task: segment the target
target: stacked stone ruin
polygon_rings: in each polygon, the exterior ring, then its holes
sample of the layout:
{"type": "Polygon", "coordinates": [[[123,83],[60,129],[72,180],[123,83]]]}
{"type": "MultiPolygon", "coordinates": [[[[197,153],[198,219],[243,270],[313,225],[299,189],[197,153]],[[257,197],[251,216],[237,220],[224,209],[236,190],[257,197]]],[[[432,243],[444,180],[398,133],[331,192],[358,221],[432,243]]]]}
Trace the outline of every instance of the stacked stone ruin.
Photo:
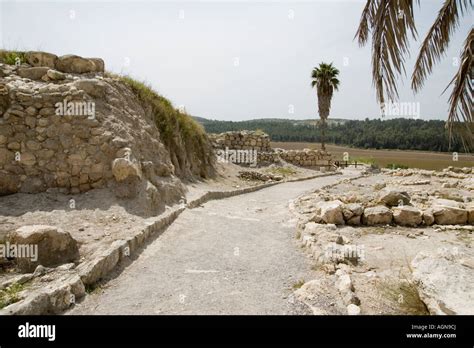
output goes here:
{"type": "Polygon", "coordinates": [[[260,152],[271,152],[270,139],[269,135],[261,132],[255,131],[240,131],[236,132],[227,132],[219,134],[211,134],[210,137],[214,144],[216,148],[223,149],[227,148],[231,149],[240,150],[254,150],[260,152]]]}
{"type": "Polygon", "coordinates": [[[297,150],[291,150],[287,151],[279,149],[277,149],[279,156],[284,160],[295,165],[305,167],[324,167],[331,168],[333,163],[331,154],[325,151],[309,149],[297,150]]]}
{"type": "Polygon", "coordinates": [[[333,169],[333,162],[331,154],[325,151],[309,149],[297,150],[286,150],[277,148],[275,149],[271,148],[269,135],[265,133],[257,131],[236,131],[234,132],[227,132],[219,134],[211,134],[210,138],[213,143],[214,148],[223,150],[227,149],[234,150],[250,150],[257,151],[258,164],[266,165],[283,161],[302,167],[309,167],[318,169],[323,168],[327,170],[333,169]]]}
{"type": "Polygon", "coordinates": [[[0,194],[14,193],[18,191],[31,193],[43,191],[50,187],[62,187],[76,193],[103,186],[104,180],[112,176],[110,165],[114,152],[109,143],[113,135],[100,128],[98,120],[93,118],[88,113],[87,102],[101,93],[100,87],[87,80],[80,80],[69,73],[95,73],[104,71],[104,62],[100,59],[88,59],[75,56],[58,57],[48,53],[30,52],[26,54],[27,64],[15,65],[0,64],[0,142],[0,194]],[[84,115],[68,116],[58,115],[56,104],[61,102],[64,106],[64,100],[80,102],[84,107],[84,115]],[[45,82],[58,81],[55,85],[43,86],[32,81],[40,81],[45,82]],[[58,82],[73,82],[72,87],[58,82]],[[91,95],[86,94],[86,89],[91,95]]]}
{"type": "MultiPolygon", "coordinates": [[[[26,52],[26,61],[11,65],[0,62],[0,196],[19,192],[26,193],[37,193],[51,190],[69,194],[76,194],[99,188],[112,188],[115,194],[120,198],[139,197],[146,201],[146,209],[159,209],[168,203],[177,201],[183,194],[183,187],[169,151],[161,141],[161,136],[149,109],[143,106],[132,90],[117,77],[109,76],[104,73],[104,62],[98,58],[84,58],[73,55],[59,57],[45,52],[26,52]]],[[[194,168],[188,163],[181,161],[185,165],[189,172],[194,168]]]]}

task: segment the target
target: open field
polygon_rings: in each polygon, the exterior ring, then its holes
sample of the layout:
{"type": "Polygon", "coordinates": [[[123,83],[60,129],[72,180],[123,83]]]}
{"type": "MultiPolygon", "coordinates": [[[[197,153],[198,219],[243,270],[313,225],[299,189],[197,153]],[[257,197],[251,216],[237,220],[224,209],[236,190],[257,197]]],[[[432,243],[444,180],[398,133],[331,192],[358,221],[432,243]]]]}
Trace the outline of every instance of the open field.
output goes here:
{"type": "MultiPolygon", "coordinates": [[[[429,152],[417,151],[387,150],[363,149],[354,148],[343,146],[328,144],[326,146],[327,150],[333,154],[336,160],[342,160],[344,152],[348,153],[350,161],[356,160],[360,162],[371,163],[377,164],[381,167],[385,167],[389,164],[398,164],[407,166],[411,168],[415,168],[437,170],[445,168],[449,166],[464,167],[469,166],[474,166],[474,155],[459,154],[458,161],[454,161],[452,153],[429,152]]],[[[294,149],[294,150],[307,148],[314,149],[320,149],[321,144],[317,143],[277,142],[271,142],[272,148],[281,148],[289,150],[294,149]]]]}

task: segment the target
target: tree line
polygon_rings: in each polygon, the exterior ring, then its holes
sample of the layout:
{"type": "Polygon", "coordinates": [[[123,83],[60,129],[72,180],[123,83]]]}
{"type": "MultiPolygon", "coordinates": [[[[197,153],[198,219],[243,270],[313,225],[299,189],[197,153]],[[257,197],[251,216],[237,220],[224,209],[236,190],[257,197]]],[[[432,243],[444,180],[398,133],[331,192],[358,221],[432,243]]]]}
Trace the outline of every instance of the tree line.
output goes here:
{"type": "MultiPolygon", "coordinates": [[[[439,120],[427,120],[399,118],[398,119],[380,120],[382,119],[348,120],[343,122],[327,124],[326,139],[328,143],[360,148],[438,151],[448,152],[449,151],[464,152],[462,144],[455,139],[450,146],[448,134],[445,128],[445,121],[439,120]]],[[[204,127],[208,133],[220,133],[228,131],[253,130],[261,130],[269,134],[272,141],[293,142],[321,142],[321,135],[317,126],[308,122],[278,119],[267,120],[263,119],[244,121],[227,121],[209,120],[201,118],[196,118],[204,127]]]]}

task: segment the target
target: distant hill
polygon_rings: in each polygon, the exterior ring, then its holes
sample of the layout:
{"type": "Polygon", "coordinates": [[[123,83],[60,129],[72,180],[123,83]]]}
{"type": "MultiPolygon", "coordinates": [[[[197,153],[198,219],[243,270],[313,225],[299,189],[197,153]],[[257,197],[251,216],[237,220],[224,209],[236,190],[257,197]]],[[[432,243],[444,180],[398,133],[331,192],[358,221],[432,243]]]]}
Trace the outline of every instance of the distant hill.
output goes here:
{"type": "MultiPolygon", "coordinates": [[[[422,120],[399,118],[386,120],[376,119],[355,120],[341,119],[330,119],[328,123],[327,142],[340,145],[346,145],[359,148],[414,150],[463,152],[463,148],[460,142],[455,142],[449,146],[449,141],[445,127],[445,122],[441,120],[422,120]]],[[[320,132],[317,126],[317,119],[294,120],[286,119],[260,119],[241,121],[225,121],[211,120],[200,117],[194,117],[198,122],[202,124],[208,133],[219,133],[227,131],[252,130],[259,129],[269,134],[273,141],[296,142],[321,142],[320,132]]]]}

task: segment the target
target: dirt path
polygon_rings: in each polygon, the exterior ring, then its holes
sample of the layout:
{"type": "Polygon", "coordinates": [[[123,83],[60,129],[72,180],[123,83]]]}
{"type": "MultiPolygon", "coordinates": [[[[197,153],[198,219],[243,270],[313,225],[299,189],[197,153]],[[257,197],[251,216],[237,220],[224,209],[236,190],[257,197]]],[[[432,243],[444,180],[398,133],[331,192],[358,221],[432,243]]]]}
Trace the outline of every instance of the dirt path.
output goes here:
{"type": "Polygon", "coordinates": [[[289,201],[306,192],[355,174],[347,172],[343,175],[324,177],[307,181],[281,184],[252,193],[221,200],[209,202],[198,208],[183,212],[171,226],[158,238],[146,247],[139,257],[101,289],[90,294],[67,314],[286,314],[300,311],[286,299],[297,281],[303,279],[311,279],[312,272],[306,258],[298,247],[294,237],[296,221],[288,210],[289,201]]]}

